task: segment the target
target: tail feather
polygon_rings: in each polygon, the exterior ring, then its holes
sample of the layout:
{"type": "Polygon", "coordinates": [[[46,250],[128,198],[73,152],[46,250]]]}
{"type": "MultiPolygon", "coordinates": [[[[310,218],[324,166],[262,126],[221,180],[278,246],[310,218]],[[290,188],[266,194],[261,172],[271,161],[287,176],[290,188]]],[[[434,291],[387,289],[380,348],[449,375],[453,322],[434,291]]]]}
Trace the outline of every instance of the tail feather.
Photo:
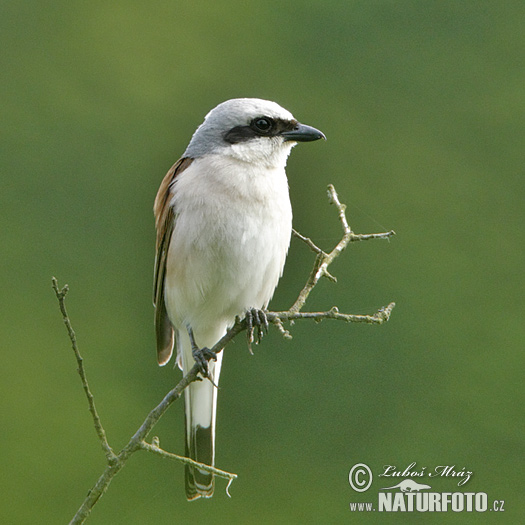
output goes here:
{"type": "MultiPolygon", "coordinates": [[[[217,362],[209,361],[209,375],[214,384],[208,379],[191,383],[185,390],[185,422],[186,456],[196,461],[207,465],[214,466],[215,458],[215,431],[217,400],[217,388],[213,385],[218,385],[222,360],[222,352],[217,355],[217,362]]],[[[214,475],[186,464],[185,471],[185,481],[186,497],[190,501],[203,497],[208,498],[212,497],[214,490],[214,475]]],[[[179,336],[177,340],[182,342],[182,361],[184,374],[188,372],[194,364],[194,361],[188,339],[179,336]]]]}
{"type": "MultiPolygon", "coordinates": [[[[205,428],[198,426],[190,429],[190,434],[186,441],[186,456],[205,464],[210,465],[214,465],[214,438],[211,427],[205,428]]],[[[186,465],[185,470],[185,486],[187,499],[190,501],[202,497],[208,498],[212,496],[214,491],[214,475],[190,466],[186,465]]]]}

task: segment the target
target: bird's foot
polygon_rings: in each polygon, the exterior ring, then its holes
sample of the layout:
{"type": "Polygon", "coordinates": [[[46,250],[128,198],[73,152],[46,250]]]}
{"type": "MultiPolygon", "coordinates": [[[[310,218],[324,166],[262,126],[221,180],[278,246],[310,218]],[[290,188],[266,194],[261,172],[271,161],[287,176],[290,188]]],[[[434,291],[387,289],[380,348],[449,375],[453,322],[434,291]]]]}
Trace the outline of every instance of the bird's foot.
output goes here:
{"type": "Polygon", "coordinates": [[[247,309],[245,317],[247,325],[247,330],[248,346],[251,353],[252,353],[251,343],[259,344],[263,336],[268,333],[269,323],[265,311],[261,309],[252,308],[248,310],[247,309]]]}
{"type": "Polygon", "coordinates": [[[203,376],[209,379],[209,368],[208,363],[212,358],[215,362],[217,359],[217,354],[206,347],[201,348],[195,347],[192,350],[192,354],[194,358],[197,365],[199,366],[200,372],[203,376]]]}
{"type": "Polygon", "coordinates": [[[209,370],[208,363],[212,358],[215,362],[217,359],[217,354],[206,347],[199,348],[195,341],[192,329],[188,329],[188,332],[192,349],[192,354],[195,361],[199,368],[200,372],[202,376],[211,380],[209,374],[209,370]]]}

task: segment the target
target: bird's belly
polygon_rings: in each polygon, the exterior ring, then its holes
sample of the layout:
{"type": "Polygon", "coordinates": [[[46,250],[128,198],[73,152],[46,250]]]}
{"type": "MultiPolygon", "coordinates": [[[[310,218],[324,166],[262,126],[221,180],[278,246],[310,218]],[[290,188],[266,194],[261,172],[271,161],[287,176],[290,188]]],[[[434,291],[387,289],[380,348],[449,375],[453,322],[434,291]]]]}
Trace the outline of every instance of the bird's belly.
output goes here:
{"type": "Polygon", "coordinates": [[[272,205],[270,209],[260,206],[249,207],[232,205],[228,210],[214,211],[213,206],[202,208],[198,212],[187,210],[178,217],[169,250],[166,280],[166,294],[168,314],[177,327],[191,326],[196,332],[209,329],[211,325],[232,325],[236,315],[242,315],[249,308],[261,308],[266,307],[281,276],[290,240],[291,226],[291,211],[288,205],[281,208],[272,205]]]}

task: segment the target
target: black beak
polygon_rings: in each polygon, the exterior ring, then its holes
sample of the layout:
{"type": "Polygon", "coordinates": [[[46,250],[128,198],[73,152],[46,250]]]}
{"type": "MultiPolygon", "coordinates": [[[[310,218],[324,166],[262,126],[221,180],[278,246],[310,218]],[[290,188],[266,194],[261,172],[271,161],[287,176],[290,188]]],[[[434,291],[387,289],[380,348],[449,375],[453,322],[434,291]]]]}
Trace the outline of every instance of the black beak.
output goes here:
{"type": "Polygon", "coordinates": [[[322,139],[326,140],[325,135],[320,131],[310,126],[299,123],[297,123],[294,129],[289,131],[285,131],[281,133],[285,140],[288,141],[307,142],[322,139]]]}

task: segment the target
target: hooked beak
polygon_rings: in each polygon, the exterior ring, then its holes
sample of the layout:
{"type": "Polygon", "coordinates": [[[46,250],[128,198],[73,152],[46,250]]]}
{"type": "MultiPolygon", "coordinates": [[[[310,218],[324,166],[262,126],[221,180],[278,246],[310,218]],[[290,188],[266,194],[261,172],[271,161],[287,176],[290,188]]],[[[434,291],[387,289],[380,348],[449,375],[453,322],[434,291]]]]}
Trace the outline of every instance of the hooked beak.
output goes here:
{"type": "Polygon", "coordinates": [[[322,139],[326,140],[325,135],[320,131],[313,127],[299,123],[297,123],[294,129],[289,131],[285,131],[281,133],[285,140],[286,141],[308,142],[317,140],[322,139]]]}

